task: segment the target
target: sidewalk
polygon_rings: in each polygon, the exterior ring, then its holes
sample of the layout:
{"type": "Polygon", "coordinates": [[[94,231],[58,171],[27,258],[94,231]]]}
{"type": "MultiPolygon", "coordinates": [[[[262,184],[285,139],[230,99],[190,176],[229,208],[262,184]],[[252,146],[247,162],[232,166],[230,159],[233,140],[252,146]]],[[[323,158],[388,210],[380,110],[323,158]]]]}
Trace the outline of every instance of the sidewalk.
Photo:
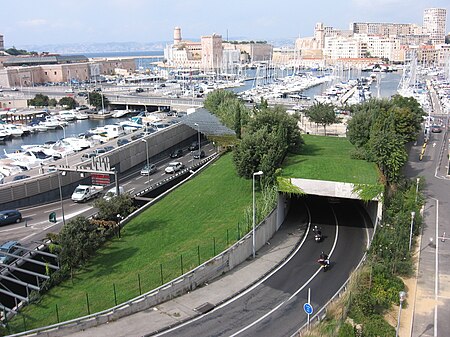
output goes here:
{"type": "Polygon", "coordinates": [[[280,264],[296,247],[303,236],[305,230],[304,226],[286,225],[286,222],[269,242],[258,252],[255,260],[250,259],[214,282],[204,287],[159,305],[155,307],[88,330],[74,333],[66,336],[76,337],[95,336],[136,336],[151,335],[199,315],[202,309],[215,307],[248,288],[280,264]]]}

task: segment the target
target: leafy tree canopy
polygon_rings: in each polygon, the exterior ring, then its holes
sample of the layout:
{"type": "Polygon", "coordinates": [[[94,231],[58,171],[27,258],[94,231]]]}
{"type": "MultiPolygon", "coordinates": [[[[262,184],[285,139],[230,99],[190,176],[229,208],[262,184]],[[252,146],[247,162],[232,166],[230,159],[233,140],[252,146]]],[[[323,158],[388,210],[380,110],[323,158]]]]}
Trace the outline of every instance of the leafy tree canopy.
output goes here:
{"type": "Polygon", "coordinates": [[[71,97],[64,97],[59,100],[59,104],[62,106],[66,106],[67,109],[73,109],[78,105],[75,99],[71,97]]]}
{"type": "Polygon", "coordinates": [[[329,125],[342,122],[341,120],[336,114],[334,110],[334,106],[332,104],[314,103],[310,108],[305,111],[307,117],[313,122],[319,124],[323,126],[325,135],[326,135],[326,127],[329,125]]]}

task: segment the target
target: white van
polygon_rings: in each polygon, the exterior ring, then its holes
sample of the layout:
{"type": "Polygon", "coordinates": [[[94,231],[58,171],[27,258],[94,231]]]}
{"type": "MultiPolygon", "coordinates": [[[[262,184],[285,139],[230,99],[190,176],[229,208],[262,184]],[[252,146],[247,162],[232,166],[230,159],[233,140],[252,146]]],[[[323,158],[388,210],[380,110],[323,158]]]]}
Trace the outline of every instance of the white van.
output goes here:
{"type": "MultiPolygon", "coordinates": [[[[115,186],[114,187],[110,189],[104,194],[103,198],[108,201],[114,197],[118,196],[117,195],[117,190],[115,186]]],[[[125,192],[123,186],[119,186],[119,193],[122,194],[125,192]]]]}

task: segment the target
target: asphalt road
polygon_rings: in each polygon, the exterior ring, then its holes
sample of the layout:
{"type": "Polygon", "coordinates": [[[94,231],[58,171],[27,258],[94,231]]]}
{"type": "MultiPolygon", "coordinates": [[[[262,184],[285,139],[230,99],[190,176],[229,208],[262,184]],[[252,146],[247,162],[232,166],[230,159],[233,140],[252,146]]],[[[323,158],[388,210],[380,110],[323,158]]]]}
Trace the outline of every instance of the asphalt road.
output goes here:
{"type": "Polygon", "coordinates": [[[447,157],[449,140],[447,127],[442,133],[432,133],[422,161],[418,160],[424,137],[419,138],[417,145],[412,147],[406,169],[406,175],[411,178],[421,177],[425,178],[426,183],[424,191],[426,199],[424,210],[424,223],[421,243],[416,298],[414,305],[414,313],[412,325],[412,336],[430,337],[445,336],[449,334],[450,328],[450,273],[450,243],[447,238],[450,234],[450,181],[447,176],[448,170],[448,161],[447,157]]]}
{"type": "MultiPolygon", "coordinates": [[[[13,224],[0,227],[0,242],[12,240],[19,241],[25,246],[29,248],[36,246],[36,241],[41,241],[48,232],[58,232],[63,225],[62,218],[61,203],[59,201],[51,203],[20,209],[24,220],[20,223],[13,224]],[[51,212],[57,212],[57,223],[52,223],[48,221],[48,217],[51,212]]],[[[183,157],[174,159],[167,158],[155,163],[157,166],[157,171],[153,174],[149,176],[140,176],[140,166],[135,169],[137,170],[126,175],[119,178],[119,185],[124,186],[125,192],[136,193],[151,185],[168,177],[164,170],[168,163],[172,161],[180,161],[187,167],[193,166],[194,160],[190,152],[185,149],[183,157]]],[[[80,215],[89,217],[96,213],[96,209],[93,206],[94,201],[90,201],[85,203],[75,203],[69,198],[63,199],[63,205],[66,222],[76,216],[80,215]]],[[[210,143],[202,147],[207,156],[211,155],[216,151],[210,143]]],[[[107,190],[114,186],[108,186],[104,189],[107,190]]]]}
{"type": "Polygon", "coordinates": [[[311,224],[320,226],[325,237],[321,243],[315,242],[312,231],[308,231],[304,240],[295,254],[268,278],[221,306],[208,313],[160,335],[170,336],[290,336],[308,320],[302,306],[307,302],[309,287],[311,291],[311,303],[316,312],[336,293],[362,258],[366,247],[370,230],[371,224],[367,215],[357,201],[349,200],[338,200],[314,197],[306,197],[293,200],[286,222],[299,221],[309,213],[311,224]],[[331,265],[327,272],[322,271],[317,262],[321,250],[330,255],[331,265]]]}

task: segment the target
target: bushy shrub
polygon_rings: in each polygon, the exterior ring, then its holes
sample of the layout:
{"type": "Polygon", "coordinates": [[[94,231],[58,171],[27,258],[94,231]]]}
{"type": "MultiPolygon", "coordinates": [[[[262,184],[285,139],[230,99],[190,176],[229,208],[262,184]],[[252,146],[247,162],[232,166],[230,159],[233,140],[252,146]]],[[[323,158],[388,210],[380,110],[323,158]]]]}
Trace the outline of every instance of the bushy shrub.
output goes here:
{"type": "Polygon", "coordinates": [[[347,323],[344,323],[340,328],[339,330],[338,337],[354,337],[356,336],[354,327],[351,325],[347,323]]]}
{"type": "Polygon", "coordinates": [[[373,315],[366,320],[363,324],[362,333],[362,337],[391,337],[395,336],[395,329],[384,320],[382,316],[378,315],[373,315]]]}

